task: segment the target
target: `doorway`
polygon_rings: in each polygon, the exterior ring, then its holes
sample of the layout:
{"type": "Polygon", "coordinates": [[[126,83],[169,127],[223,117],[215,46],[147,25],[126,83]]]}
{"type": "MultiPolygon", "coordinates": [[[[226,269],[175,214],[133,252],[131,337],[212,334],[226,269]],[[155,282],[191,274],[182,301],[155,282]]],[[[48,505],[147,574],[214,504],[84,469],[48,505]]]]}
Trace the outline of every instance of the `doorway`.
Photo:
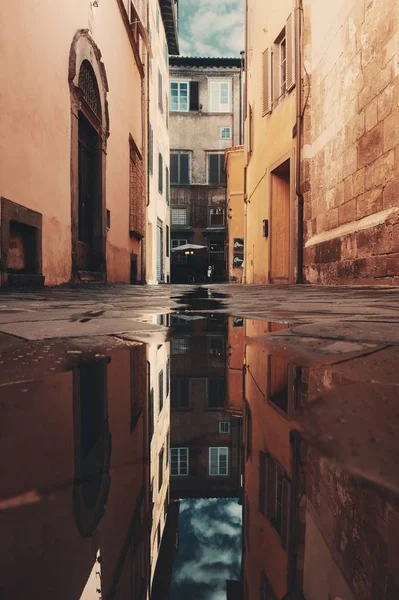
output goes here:
{"type": "Polygon", "coordinates": [[[271,174],[271,229],[270,233],[271,237],[270,246],[270,279],[271,283],[289,283],[290,247],[290,160],[287,160],[274,170],[271,174]]]}
{"type": "Polygon", "coordinates": [[[96,262],[95,243],[96,231],[102,227],[100,221],[102,212],[101,207],[101,162],[98,157],[101,144],[98,133],[81,112],[79,118],[78,149],[78,178],[79,184],[78,207],[78,248],[77,265],[78,269],[90,271],[96,270],[100,267],[96,262]]]}

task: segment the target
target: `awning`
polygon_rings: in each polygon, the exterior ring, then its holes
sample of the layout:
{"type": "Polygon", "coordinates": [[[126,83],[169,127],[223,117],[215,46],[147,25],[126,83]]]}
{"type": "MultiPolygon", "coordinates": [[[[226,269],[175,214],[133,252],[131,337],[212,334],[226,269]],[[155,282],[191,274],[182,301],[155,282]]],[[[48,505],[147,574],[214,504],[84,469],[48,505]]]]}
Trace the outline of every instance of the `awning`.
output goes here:
{"type": "Polygon", "coordinates": [[[185,244],[183,245],[182,245],[172,249],[172,252],[183,252],[189,251],[193,252],[205,249],[207,249],[207,246],[192,244],[185,244]]]}

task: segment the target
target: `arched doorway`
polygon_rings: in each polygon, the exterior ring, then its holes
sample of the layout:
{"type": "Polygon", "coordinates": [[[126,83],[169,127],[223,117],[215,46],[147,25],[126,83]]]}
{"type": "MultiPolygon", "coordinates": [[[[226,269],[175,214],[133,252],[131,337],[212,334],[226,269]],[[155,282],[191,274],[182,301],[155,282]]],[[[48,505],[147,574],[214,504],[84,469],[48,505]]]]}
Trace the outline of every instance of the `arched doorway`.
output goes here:
{"type": "Polygon", "coordinates": [[[109,133],[107,98],[108,87],[103,63],[101,61],[101,53],[86,30],[82,30],[75,35],[71,49],[69,65],[69,80],[71,95],[71,223],[72,245],[72,279],[76,281],[81,280],[106,280],[106,213],[105,190],[106,144],[109,133]]]}

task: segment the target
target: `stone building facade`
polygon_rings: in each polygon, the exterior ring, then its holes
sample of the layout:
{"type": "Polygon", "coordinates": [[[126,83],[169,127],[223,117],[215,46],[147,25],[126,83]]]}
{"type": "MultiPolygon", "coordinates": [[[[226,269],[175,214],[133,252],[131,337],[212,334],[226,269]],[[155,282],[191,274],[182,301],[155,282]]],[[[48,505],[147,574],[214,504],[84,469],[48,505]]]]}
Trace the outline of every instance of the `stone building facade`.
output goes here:
{"type": "Polygon", "coordinates": [[[240,116],[242,109],[241,83],[242,79],[241,60],[233,58],[204,58],[170,57],[170,128],[171,150],[171,225],[172,281],[187,282],[193,275],[196,281],[205,281],[208,264],[214,265],[214,280],[224,280],[226,276],[226,182],[224,170],[224,149],[241,142],[240,116]],[[186,242],[206,246],[205,251],[197,256],[180,255],[173,251],[186,242]]]}
{"type": "Polygon", "coordinates": [[[0,101],[1,136],[0,185],[1,205],[1,283],[35,283],[52,285],[70,281],[93,281],[126,282],[145,279],[145,255],[144,251],[146,170],[146,91],[144,83],[148,37],[146,31],[147,2],[124,0],[101,2],[74,0],[68,3],[40,2],[27,12],[23,5],[7,0],[1,3],[0,20],[8,25],[3,34],[1,62],[4,92],[0,101]]]}
{"type": "Polygon", "coordinates": [[[170,200],[169,133],[169,55],[178,54],[177,25],[177,0],[148,0],[148,28],[151,44],[152,56],[148,62],[147,76],[149,117],[148,122],[148,184],[146,237],[147,241],[146,268],[147,282],[151,284],[170,282],[170,200]]]}
{"type": "Polygon", "coordinates": [[[304,25],[303,37],[305,60],[304,87],[310,87],[309,99],[304,105],[305,110],[303,151],[304,237],[304,274],[308,283],[399,284],[399,80],[398,3],[394,0],[340,0],[329,5],[307,0],[303,3],[304,25]]]}

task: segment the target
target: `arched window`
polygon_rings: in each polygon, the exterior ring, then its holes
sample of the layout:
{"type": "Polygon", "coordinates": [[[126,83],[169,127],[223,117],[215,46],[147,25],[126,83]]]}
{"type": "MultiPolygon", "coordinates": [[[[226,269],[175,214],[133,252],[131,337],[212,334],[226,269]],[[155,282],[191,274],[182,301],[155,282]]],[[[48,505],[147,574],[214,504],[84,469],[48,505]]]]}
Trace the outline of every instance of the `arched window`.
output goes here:
{"type": "Polygon", "coordinates": [[[88,60],[83,60],[79,73],[78,85],[82,92],[86,102],[96,116],[101,120],[101,103],[99,90],[95,74],[92,66],[88,60]]]}

